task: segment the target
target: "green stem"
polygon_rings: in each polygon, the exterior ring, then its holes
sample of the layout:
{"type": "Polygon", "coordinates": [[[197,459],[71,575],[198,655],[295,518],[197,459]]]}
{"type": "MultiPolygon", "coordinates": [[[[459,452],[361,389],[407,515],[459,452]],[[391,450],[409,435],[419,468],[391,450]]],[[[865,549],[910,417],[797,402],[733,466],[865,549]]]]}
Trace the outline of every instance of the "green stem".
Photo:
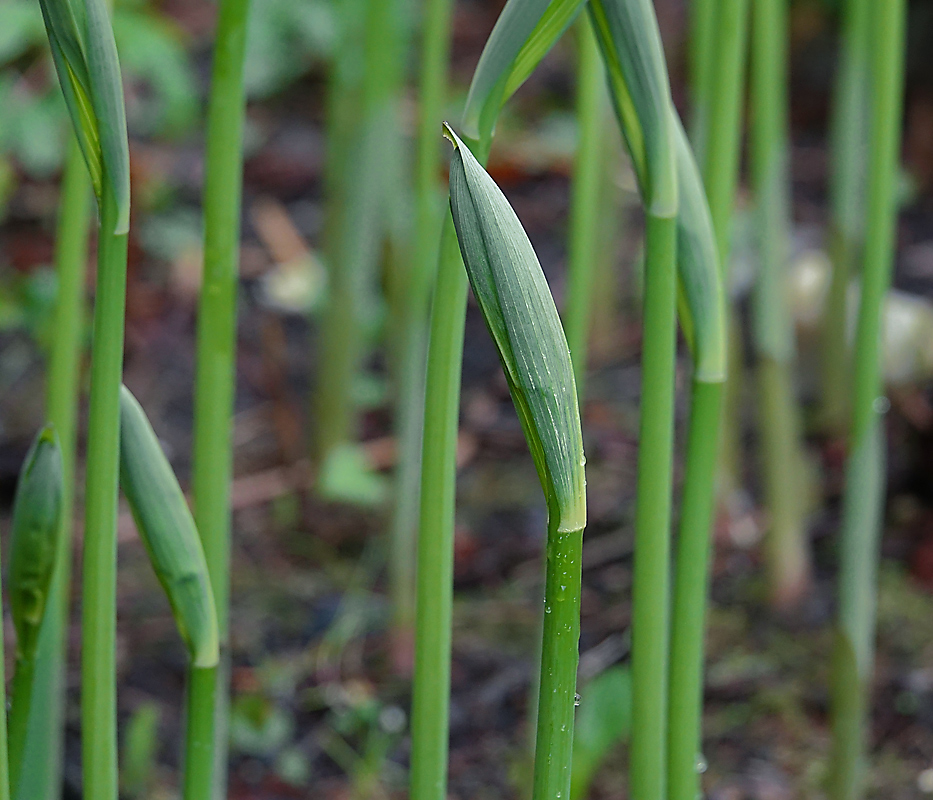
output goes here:
{"type": "Polygon", "coordinates": [[[542,652],[538,704],[533,793],[534,800],[552,800],[556,798],[569,798],[571,778],[572,752],[580,622],[583,530],[563,532],[557,530],[555,513],[549,516],[542,652]]]}
{"type": "Polygon", "coordinates": [[[119,394],[122,376],[126,277],[127,234],[114,234],[117,217],[117,207],[109,176],[105,175],[98,243],[97,285],[94,309],[85,501],[86,506],[83,563],[82,645],[82,754],[84,796],[96,800],[116,800],[118,794],[116,704],[116,542],[119,465],[119,394]]]}
{"type": "MultiPolygon", "coordinates": [[[[711,60],[708,116],[705,123],[702,171],[728,298],[731,227],[738,177],[748,21],[748,0],[719,0],[716,11],[715,46],[710,52],[711,60]]],[[[742,343],[737,323],[730,321],[728,375],[723,414],[731,423],[723,425],[720,449],[720,490],[726,501],[730,500],[740,485],[740,425],[735,422],[741,417],[742,343]]]]}
{"type": "Polygon", "coordinates": [[[633,800],[662,800],[665,796],[665,761],[667,718],[667,687],[669,620],[671,495],[674,407],[676,272],[676,218],[646,215],[646,251],[642,361],[642,383],[636,507],[632,611],[632,682],[633,686],[632,735],[630,758],[630,794],[633,800]]]}
{"type": "MultiPolygon", "coordinates": [[[[193,485],[195,519],[204,549],[217,610],[222,656],[225,657],[229,633],[229,587],[231,515],[230,492],[232,477],[232,422],[235,386],[236,318],[245,103],[243,72],[249,0],[222,0],[219,11],[208,110],[204,200],[204,254],[203,279],[198,312],[197,349],[194,408],[193,485]]],[[[214,797],[226,797],[227,724],[227,670],[220,669],[191,682],[188,714],[203,717],[210,708],[217,714],[214,737],[214,797]]]]}
{"type": "Polygon", "coordinates": [[[723,389],[723,382],[706,383],[694,380],[692,386],[684,484],[674,580],[669,693],[668,756],[668,797],[672,800],[693,800],[702,795],[697,764],[702,745],[702,709],[705,623],[708,591],[711,535],[715,493],[714,489],[723,389]]]}
{"type": "Polygon", "coordinates": [[[443,213],[443,198],[439,178],[441,138],[439,134],[447,89],[453,0],[431,0],[425,4],[420,68],[419,113],[415,158],[415,205],[416,221],[414,262],[405,298],[407,303],[402,321],[397,433],[400,444],[396,498],[392,523],[391,584],[393,603],[395,650],[396,661],[405,663],[411,656],[415,610],[415,554],[418,525],[420,477],[429,304],[438,256],[438,235],[443,213]]]}
{"type": "Polygon", "coordinates": [[[335,70],[333,92],[347,97],[332,97],[332,144],[329,185],[335,188],[330,201],[328,228],[329,264],[329,297],[321,326],[320,372],[316,392],[316,461],[322,466],[338,447],[350,444],[356,437],[357,411],[352,390],[365,355],[367,337],[366,332],[376,314],[374,283],[386,229],[389,172],[384,163],[391,138],[384,135],[396,111],[395,100],[401,78],[400,15],[390,0],[366,0],[360,32],[348,13],[348,40],[341,44],[345,52],[335,70]],[[363,49],[364,65],[360,82],[359,49],[363,49]]]}
{"type": "Polygon", "coordinates": [[[861,251],[865,218],[865,165],[867,160],[869,59],[872,35],[870,0],[846,0],[843,6],[841,44],[831,123],[831,155],[830,188],[831,212],[829,245],[833,266],[832,278],[823,321],[822,338],[822,407],[823,422],[830,433],[841,435],[845,432],[851,397],[851,365],[848,337],[847,295],[856,260],[861,251]]]}
{"type": "Polygon", "coordinates": [[[20,794],[24,763],[23,754],[26,747],[34,685],[36,661],[17,657],[11,691],[11,698],[9,716],[8,745],[10,773],[9,785],[11,797],[27,796],[20,794]]]}
{"type": "Polygon", "coordinates": [[[206,800],[214,795],[215,755],[215,711],[214,704],[219,686],[218,681],[218,667],[208,668],[190,667],[188,678],[188,704],[186,718],[183,799],[188,800],[206,800]]]}
{"type": "Polygon", "coordinates": [[[587,357],[595,281],[599,258],[600,206],[605,150],[603,145],[605,78],[597,42],[588,16],[584,16],[577,22],[579,47],[577,103],[578,142],[571,196],[566,309],[564,316],[565,331],[573,362],[576,383],[579,396],[584,398],[587,357]]]}
{"type": "Polygon", "coordinates": [[[884,491],[884,436],[881,417],[884,411],[882,372],[883,310],[894,260],[897,207],[896,195],[903,100],[906,0],[872,4],[871,101],[871,129],[868,174],[868,209],[861,297],[856,334],[851,449],[847,467],[840,554],[839,620],[833,669],[833,762],[831,794],[834,800],[854,800],[864,793],[864,753],[871,682],[873,671],[877,574],[884,491]]]}
{"type": "Polygon", "coordinates": [[[415,640],[415,660],[412,705],[411,800],[446,800],[451,645],[453,554],[456,481],[456,455],[463,341],[467,293],[467,281],[451,216],[448,212],[443,229],[439,267],[432,309],[426,385],[421,483],[421,508],[417,555],[417,594],[415,640]]]}
{"type": "Polygon", "coordinates": [[[90,181],[82,154],[76,140],[71,138],[62,183],[55,256],[57,287],[54,328],[56,332],[50,352],[47,388],[47,417],[57,430],[62,451],[63,475],[62,528],[53,580],[38,643],[33,698],[19,784],[22,796],[39,800],[57,800],[61,794],[64,741],[65,679],[71,577],[74,468],[80,368],[85,339],[85,285],[92,203],[90,181]]]}
{"type": "Polygon", "coordinates": [[[769,521],[766,549],[771,599],[774,606],[788,608],[798,602],[809,584],[810,570],[805,522],[805,487],[801,475],[804,458],[802,450],[800,416],[793,379],[795,349],[792,318],[786,287],[786,273],[789,251],[790,210],[788,164],[788,127],[787,52],[789,32],[786,0],[753,0],[750,151],[753,188],[756,195],[759,268],[753,299],[755,340],[758,362],[762,470],[769,521]]]}
{"type": "Polygon", "coordinates": [[[693,98],[692,143],[698,162],[703,163],[709,115],[710,98],[712,91],[712,73],[716,28],[716,17],[719,0],[695,0],[691,3],[690,38],[690,79],[693,98]]]}

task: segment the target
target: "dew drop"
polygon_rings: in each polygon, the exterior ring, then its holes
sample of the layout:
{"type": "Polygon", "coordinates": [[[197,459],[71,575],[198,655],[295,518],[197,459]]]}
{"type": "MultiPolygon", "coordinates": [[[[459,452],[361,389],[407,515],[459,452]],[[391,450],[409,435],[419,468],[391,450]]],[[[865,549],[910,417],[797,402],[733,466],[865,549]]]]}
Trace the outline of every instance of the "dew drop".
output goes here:
{"type": "Polygon", "coordinates": [[[574,700],[574,705],[575,707],[579,707],[581,702],[581,696],[579,693],[575,693],[574,700]]]}
{"type": "Polygon", "coordinates": [[[706,772],[708,768],[708,764],[705,758],[701,753],[697,757],[695,764],[695,770],[698,774],[702,774],[706,772]]]}

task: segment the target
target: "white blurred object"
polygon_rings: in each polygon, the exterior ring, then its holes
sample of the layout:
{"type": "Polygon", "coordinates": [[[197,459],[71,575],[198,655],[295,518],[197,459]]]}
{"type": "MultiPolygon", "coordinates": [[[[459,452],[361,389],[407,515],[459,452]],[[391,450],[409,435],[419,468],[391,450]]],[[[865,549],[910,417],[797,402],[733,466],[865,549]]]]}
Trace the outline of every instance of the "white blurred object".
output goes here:
{"type": "MultiPolygon", "coordinates": [[[[933,304],[928,299],[897,290],[890,290],[885,304],[883,365],[886,382],[893,386],[923,382],[933,377],[933,304]]],[[[792,264],[789,275],[791,300],[798,331],[808,337],[818,335],[831,280],[831,262],[823,251],[806,251],[792,264]]],[[[850,342],[854,337],[859,303],[859,285],[854,281],[849,290],[848,307],[848,326],[850,342]]]]}

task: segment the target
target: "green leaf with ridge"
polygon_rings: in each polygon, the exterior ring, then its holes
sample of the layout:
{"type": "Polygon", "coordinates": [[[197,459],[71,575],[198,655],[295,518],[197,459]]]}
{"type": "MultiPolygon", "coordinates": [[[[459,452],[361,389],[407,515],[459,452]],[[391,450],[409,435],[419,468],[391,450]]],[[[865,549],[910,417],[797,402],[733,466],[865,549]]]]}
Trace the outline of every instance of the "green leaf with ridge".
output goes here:
{"type": "Polygon", "coordinates": [[[451,129],[445,129],[455,148],[450,169],[450,205],[463,259],[475,295],[498,350],[503,369],[544,490],[549,510],[560,531],[579,531],[585,527],[586,514],[584,456],[578,402],[568,345],[547,283],[529,239],[515,213],[494,181],[451,129]]]}
{"type": "Polygon", "coordinates": [[[173,471],[141,406],[124,385],[120,395],[120,482],[153,567],[170,603],[178,629],[189,650],[194,666],[205,668],[216,666],[219,659],[219,634],[215,604],[200,538],[187,503],[173,471]]]}

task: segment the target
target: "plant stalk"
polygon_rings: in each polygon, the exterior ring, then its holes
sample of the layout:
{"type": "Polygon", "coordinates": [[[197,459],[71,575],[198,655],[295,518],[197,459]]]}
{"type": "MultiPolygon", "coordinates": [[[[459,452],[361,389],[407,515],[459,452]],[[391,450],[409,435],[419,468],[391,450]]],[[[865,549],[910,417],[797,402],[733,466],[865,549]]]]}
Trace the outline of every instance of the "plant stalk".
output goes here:
{"type": "Polygon", "coordinates": [[[115,800],[118,796],[116,703],[116,546],[119,469],[119,396],[122,377],[126,279],[127,234],[113,234],[117,220],[117,204],[109,176],[104,174],[98,243],[98,260],[91,358],[91,382],[87,452],[83,567],[82,642],[82,758],[84,795],[95,800],[115,800]]]}
{"type": "Polygon", "coordinates": [[[396,664],[406,664],[410,661],[414,636],[416,549],[418,526],[423,417],[430,297],[438,261],[439,236],[443,216],[443,197],[439,177],[441,139],[438,135],[442,121],[448,78],[452,6],[451,0],[431,0],[425,4],[420,69],[418,126],[416,143],[414,180],[416,225],[414,262],[409,278],[401,324],[401,361],[399,369],[397,434],[400,445],[396,496],[392,522],[391,587],[393,601],[395,653],[396,664]]]}
{"type": "MultiPolygon", "coordinates": [[[[720,0],[717,4],[714,33],[716,46],[709,51],[709,109],[701,135],[703,159],[702,170],[728,299],[729,289],[731,227],[738,178],[748,23],[748,0],[720,0]]],[[[722,440],[720,444],[720,493],[728,505],[740,487],[741,416],[742,342],[737,322],[729,319],[729,355],[727,385],[725,392],[724,414],[729,423],[722,426],[722,440]]]]}
{"type": "Polygon", "coordinates": [[[703,670],[712,522],[715,502],[715,477],[724,383],[693,380],[683,493],[677,545],[674,584],[670,664],[668,746],[668,800],[694,800],[701,795],[700,776],[696,767],[702,746],[703,670]]]}
{"type": "Polygon", "coordinates": [[[563,532],[557,530],[556,513],[549,516],[540,682],[537,709],[533,794],[534,800],[549,800],[553,798],[569,798],[570,791],[577,669],[579,658],[580,615],[583,530],[563,532]]]}
{"type": "Polygon", "coordinates": [[[36,660],[17,657],[11,689],[11,696],[8,726],[9,788],[10,796],[15,798],[20,796],[24,764],[23,759],[27,738],[36,664],[36,660]]]}
{"type": "Polygon", "coordinates": [[[632,601],[632,738],[630,756],[630,793],[633,800],[661,800],[665,799],[670,586],[672,459],[674,412],[674,386],[676,343],[676,218],[650,215],[646,215],[646,250],[642,360],[642,381],[632,601]]]}
{"type": "Polygon", "coordinates": [[[868,139],[869,65],[872,36],[870,0],[847,0],[843,5],[841,42],[831,121],[830,204],[831,212],[829,247],[833,268],[822,328],[822,416],[825,429],[836,436],[846,433],[851,399],[851,349],[847,334],[848,327],[847,294],[856,263],[861,254],[865,217],[866,171],[868,139]]]}
{"type": "Polygon", "coordinates": [[[64,718],[67,642],[71,578],[75,459],[80,369],[85,339],[85,287],[92,205],[92,194],[86,164],[76,140],[71,136],[62,182],[55,255],[57,286],[54,324],[56,333],[49,355],[47,387],[47,418],[56,427],[62,452],[63,472],[62,525],[55,570],[38,643],[33,693],[19,785],[22,796],[42,800],[57,800],[61,793],[64,746],[64,718]]]}
{"type": "Polygon", "coordinates": [[[450,213],[443,227],[439,267],[432,310],[426,385],[421,483],[421,507],[417,554],[417,593],[412,711],[412,741],[410,787],[411,800],[446,800],[451,646],[453,562],[456,480],[456,456],[463,342],[468,283],[450,213]]]}
{"type": "Polygon", "coordinates": [[[906,10],[905,0],[872,4],[871,95],[871,126],[868,171],[868,206],[862,286],[856,334],[852,414],[851,448],[847,467],[840,549],[839,615],[833,666],[832,719],[833,751],[830,793],[833,800],[856,800],[864,795],[865,755],[868,711],[873,670],[877,577],[885,479],[882,416],[886,407],[883,395],[882,356],[884,302],[890,283],[896,243],[897,185],[903,99],[906,10]]]}
{"type": "MultiPolygon", "coordinates": [[[[230,502],[233,450],[232,434],[235,387],[236,321],[245,105],[243,73],[249,0],[222,0],[219,10],[208,107],[204,200],[204,249],[203,282],[199,301],[194,409],[193,476],[194,516],[203,546],[218,615],[222,664],[228,659],[231,511],[230,502]]],[[[205,720],[209,712],[215,718],[212,758],[214,771],[213,797],[226,797],[228,670],[224,666],[189,681],[188,717],[205,720]]],[[[191,784],[185,775],[186,792],[191,784]]]]}
{"type": "Polygon", "coordinates": [[[218,681],[218,667],[200,668],[192,666],[188,674],[188,700],[186,712],[185,748],[183,780],[183,797],[187,800],[197,800],[210,798],[214,795],[215,755],[215,701],[218,690],[222,688],[218,681]]]}
{"type": "Polygon", "coordinates": [[[755,344],[757,349],[762,469],[769,520],[766,549],[771,601],[776,608],[790,608],[800,601],[810,582],[811,569],[808,549],[800,415],[794,387],[795,346],[791,311],[786,289],[790,231],[788,97],[787,82],[789,29],[786,0],[753,0],[750,149],[752,181],[756,199],[759,269],[753,297],[755,344]]]}
{"type": "Polygon", "coordinates": [[[576,113],[578,129],[578,139],[571,194],[567,279],[567,296],[564,327],[573,362],[576,386],[581,400],[584,396],[588,348],[591,328],[594,286],[600,258],[600,203],[605,165],[602,158],[605,154],[604,140],[605,78],[598,46],[589,16],[583,14],[577,24],[579,52],[576,113]]]}

